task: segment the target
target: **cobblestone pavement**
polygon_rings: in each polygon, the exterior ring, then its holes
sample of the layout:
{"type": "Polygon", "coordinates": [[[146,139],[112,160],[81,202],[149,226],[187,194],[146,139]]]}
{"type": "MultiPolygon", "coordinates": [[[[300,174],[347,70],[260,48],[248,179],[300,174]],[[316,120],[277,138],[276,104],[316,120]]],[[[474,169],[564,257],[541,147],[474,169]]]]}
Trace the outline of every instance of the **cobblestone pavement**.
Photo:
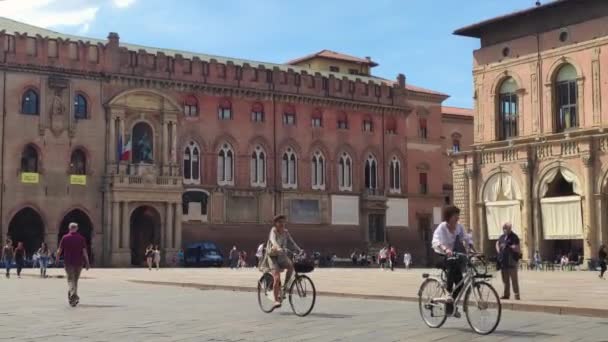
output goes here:
{"type": "Polygon", "coordinates": [[[265,314],[260,311],[254,294],[243,292],[207,291],[171,286],[145,285],[108,278],[87,279],[80,281],[81,306],[72,309],[67,305],[65,280],[28,278],[18,279],[0,279],[1,298],[0,305],[0,341],[147,341],[375,341],[527,341],[531,340],[564,341],[608,341],[608,323],[603,319],[507,311],[503,311],[503,318],[497,331],[488,338],[472,334],[465,319],[450,319],[442,329],[429,329],[421,321],[416,304],[407,302],[320,297],[312,314],[304,318],[296,317],[285,307],[272,314],[265,314]]]}

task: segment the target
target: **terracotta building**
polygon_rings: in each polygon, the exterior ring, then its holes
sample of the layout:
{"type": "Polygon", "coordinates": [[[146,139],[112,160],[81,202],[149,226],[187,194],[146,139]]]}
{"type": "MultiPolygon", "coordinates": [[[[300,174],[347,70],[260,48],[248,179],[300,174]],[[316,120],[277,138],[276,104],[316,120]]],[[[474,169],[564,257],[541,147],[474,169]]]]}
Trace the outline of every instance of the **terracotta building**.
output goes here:
{"type": "Polygon", "coordinates": [[[265,63],[122,43],[117,33],[110,33],[106,41],[72,36],[0,18],[0,81],[2,189],[0,216],[1,237],[25,242],[30,254],[43,239],[54,248],[71,220],[79,223],[98,265],[140,265],[147,243],[159,244],[167,261],[188,243],[211,239],[227,249],[234,245],[249,252],[266,239],[272,217],[278,213],[288,214],[291,233],[305,249],[346,255],[355,248],[365,250],[389,242],[412,252],[419,261],[428,254],[428,240],[435,221],[433,215],[450,195],[446,151],[459,139],[465,144],[472,123],[468,114],[441,111],[447,95],[409,85],[401,74],[394,82],[373,76],[370,70],[377,64],[369,58],[358,58],[326,50],[285,64],[265,63]]]}
{"type": "Polygon", "coordinates": [[[608,91],[606,83],[608,56],[605,52],[608,45],[608,2],[600,0],[561,0],[492,19],[457,30],[454,34],[481,39],[481,48],[474,52],[475,127],[474,132],[474,149],[454,155],[455,202],[465,209],[464,222],[474,228],[476,239],[484,251],[490,252],[504,222],[511,221],[522,241],[524,259],[530,259],[537,250],[544,260],[552,260],[562,253],[583,254],[586,259],[595,258],[600,241],[607,242],[608,236],[606,189],[608,138],[604,130],[608,121],[608,97],[602,95],[608,91]]]}

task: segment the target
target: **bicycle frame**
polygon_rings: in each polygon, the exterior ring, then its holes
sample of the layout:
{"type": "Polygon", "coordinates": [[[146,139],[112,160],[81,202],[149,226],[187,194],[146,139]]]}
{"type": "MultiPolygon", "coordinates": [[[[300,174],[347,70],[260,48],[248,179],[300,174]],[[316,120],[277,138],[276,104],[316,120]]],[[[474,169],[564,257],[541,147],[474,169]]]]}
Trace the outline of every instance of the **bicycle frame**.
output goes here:
{"type": "MultiPolygon", "coordinates": [[[[461,289],[457,297],[453,299],[456,306],[466,293],[470,287],[474,285],[476,281],[476,272],[471,260],[473,258],[466,254],[460,253],[455,253],[454,257],[460,258],[461,257],[465,257],[467,261],[466,264],[466,272],[462,279],[459,283],[455,284],[451,293],[449,294],[452,295],[458,288],[462,288],[461,289]]],[[[443,281],[442,279],[435,277],[426,277],[437,280],[441,285],[443,289],[447,292],[447,281],[443,281]]]]}

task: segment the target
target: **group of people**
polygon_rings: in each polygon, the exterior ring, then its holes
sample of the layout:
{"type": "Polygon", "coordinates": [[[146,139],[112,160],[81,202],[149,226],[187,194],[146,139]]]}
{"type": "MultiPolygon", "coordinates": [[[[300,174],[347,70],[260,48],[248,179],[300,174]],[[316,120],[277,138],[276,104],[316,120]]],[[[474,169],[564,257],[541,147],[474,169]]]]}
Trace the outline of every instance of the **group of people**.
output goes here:
{"type": "MultiPolygon", "coordinates": [[[[248,266],[247,259],[247,252],[243,250],[244,251],[239,251],[236,246],[232,246],[234,247],[230,250],[229,257],[229,265],[231,269],[245,268],[248,266]]],[[[256,256],[257,258],[257,254],[256,252],[256,256]]]]}
{"type": "Polygon", "coordinates": [[[154,266],[159,271],[161,259],[161,253],[158,245],[153,246],[155,245],[150,244],[146,249],[145,253],[146,263],[148,267],[149,270],[151,271],[154,266]]]}
{"type": "MultiPolygon", "coordinates": [[[[6,271],[5,276],[6,278],[10,278],[10,273],[13,263],[15,264],[16,272],[18,278],[21,278],[21,274],[26,262],[26,251],[23,242],[18,242],[15,248],[13,242],[10,238],[7,238],[5,244],[2,249],[1,260],[3,263],[6,271]]],[[[40,247],[34,254],[33,258],[33,267],[39,266],[40,270],[40,275],[43,279],[47,277],[47,269],[52,255],[48,245],[43,241],[40,247]]]]}

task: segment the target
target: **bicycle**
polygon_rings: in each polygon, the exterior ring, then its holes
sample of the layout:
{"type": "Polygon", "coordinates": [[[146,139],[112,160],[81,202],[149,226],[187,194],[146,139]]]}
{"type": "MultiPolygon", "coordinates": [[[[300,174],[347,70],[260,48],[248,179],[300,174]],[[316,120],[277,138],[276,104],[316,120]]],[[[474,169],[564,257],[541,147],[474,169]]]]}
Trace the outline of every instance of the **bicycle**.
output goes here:
{"type": "MultiPolygon", "coordinates": [[[[314,284],[310,278],[302,273],[308,273],[314,271],[314,266],[299,259],[294,256],[294,273],[290,279],[285,281],[285,286],[281,287],[280,296],[281,303],[284,301],[286,292],[289,294],[289,302],[293,312],[298,316],[302,317],[306,316],[313,310],[316,300],[316,290],[314,284]]],[[[274,283],[274,278],[270,272],[264,272],[258,282],[257,288],[258,298],[258,302],[261,310],[266,313],[270,313],[275,310],[274,301],[275,303],[273,287],[274,283]]]]}
{"type": "MultiPolygon", "coordinates": [[[[459,294],[453,299],[454,313],[456,313],[459,301],[463,301],[463,309],[466,315],[469,326],[478,334],[483,335],[491,334],[497,327],[501,319],[502,307],[498,294],[492,285],[485,280],[493,277],[487,274],[487,265],[484,258],[480,255],[469,255],[461,253],[455,253],[448,260],[466,258],[466,269],[464,277],[458,284],[454,285],[454,289],[461,288],[459,294]],[[473,312],[477,308],[480,313],[479,322],[476,321],[473,312]],[[496,316],[493,320],[489,316],[491,310],[496,310],[496,316]],[[489,323],[487,328],[481,327],[484,323],[489,323]],[[481,265],[478,272],[476,264],[481,265]]],[[[422,283],[418,292],[420,313],[425,324],[431,328],[439,328],[444,324],[448,317],[446,305],[447,284],[445,280],[430,276],[428,273],[424,273],[422,283]]]]}

